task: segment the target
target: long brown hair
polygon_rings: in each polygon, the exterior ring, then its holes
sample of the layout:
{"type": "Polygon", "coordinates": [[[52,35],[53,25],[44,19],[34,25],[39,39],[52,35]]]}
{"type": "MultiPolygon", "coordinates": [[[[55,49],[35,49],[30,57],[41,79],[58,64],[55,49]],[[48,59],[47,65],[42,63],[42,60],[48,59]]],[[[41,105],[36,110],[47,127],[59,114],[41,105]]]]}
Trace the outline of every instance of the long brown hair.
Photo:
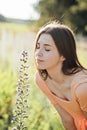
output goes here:
{"type": "MultiPolygon", "coordinates": [[[[50,34],[52,37],[60,55],[63,55],[65,59],[63,62],[62,71],[65,75],[69,75],[74,74],[82,70],[83,69],[85,69],[80,63],[77,56],[76,51],[76,45],[73,32],[72,31],[69,27],[62,24],[60,24],[56,22],[52,22],[42,27],[38,33],[36,37],[36,45],[38,41],[41,35],[41,34],[45,33],[46,34],[50,34]]],[[[42,70],[38,69],[39,72],[43,79],[44,80],[46,80],[48,76],[48,74],[46,70],[42,70]]],[[[36,51],[36,47],[35,45],[35,49],[36,51]]]]}

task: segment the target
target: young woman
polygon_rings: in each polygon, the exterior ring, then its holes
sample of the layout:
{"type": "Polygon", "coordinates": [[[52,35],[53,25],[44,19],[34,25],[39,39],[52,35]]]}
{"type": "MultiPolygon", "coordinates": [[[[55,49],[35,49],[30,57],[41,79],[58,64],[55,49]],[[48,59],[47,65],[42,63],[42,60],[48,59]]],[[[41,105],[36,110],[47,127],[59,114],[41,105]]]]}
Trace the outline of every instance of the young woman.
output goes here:
{"type": "Polygon", "coordinates": [[[80,63],[77,56],[76,51],[76,45],[73,33],[71,29],[64,25],[62,25],[56,22],[52,22],[42,27],[38,33],[36,38],[35,53],[35,61],[37,69],[38,70],[36,74],[36,82],[39,87],[46,95],[52,103],[60,115],[64,126],[66,130],[86,130],[87,126],[87,71],[80,63]]]}

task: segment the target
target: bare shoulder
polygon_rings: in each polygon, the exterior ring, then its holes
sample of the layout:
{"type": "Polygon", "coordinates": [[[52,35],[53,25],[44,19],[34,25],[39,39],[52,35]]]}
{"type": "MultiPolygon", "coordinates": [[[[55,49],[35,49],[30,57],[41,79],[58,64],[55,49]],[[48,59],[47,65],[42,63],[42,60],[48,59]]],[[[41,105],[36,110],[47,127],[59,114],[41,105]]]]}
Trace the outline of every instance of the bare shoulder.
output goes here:
{"type": "Polygon", "coordinates": [[[82,94],[86,91],[87,94],[87,71],[83,70],[84,71],[80,71],[75,77],[76,89],[76,93],[78,94],[82,94]]]}
{"type": "MultiPolygon", "coordinates": [[[[75,93],[76,97],[79,103],[82,110],[86,112],[87,112],[87,82],[83,82],[85,83],[79,84],[80,85],[76,88],[75,93]]],[[[86,114],[87,116],[87,113],[86,114]]]]}
{"type": "Polygon", "coordinates": [[[78,72],[78,73],[74,75],[74,77],[72,81],[72,89],[75,93],[76,97],[85,98],[85,97],[87,94],[87,75],[85,71],[82,71],[78,72]]]}
{"type": "Polygon", "coordinates": [[[81,95],[85,96],[83,95],[86,94],[87,94],[87,82],[83,82],[85,83],[79,84],[79,85],[76,89],[76,91],[75,91],[78,96],[81,95]]]}
{"type": "Polygon", "coordinates": [[[84,71],[81,71],[75,74],[74,75],[72,79],[72,86],[75,86],[73,85],[78,86],[79,84],[86,83],[87,83],[87,71],[83,70],[84,71]]]}

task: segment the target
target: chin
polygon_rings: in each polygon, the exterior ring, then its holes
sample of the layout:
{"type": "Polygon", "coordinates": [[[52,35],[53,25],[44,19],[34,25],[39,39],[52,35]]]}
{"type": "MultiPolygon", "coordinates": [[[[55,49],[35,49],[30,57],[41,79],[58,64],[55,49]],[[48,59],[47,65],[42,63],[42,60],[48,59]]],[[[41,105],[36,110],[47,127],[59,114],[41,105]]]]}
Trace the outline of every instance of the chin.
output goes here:
{"type": "Polygon", "coordinates": [[[41,66],[37,66],[37,69],[41,69],[41,70],[45,69],[45,68],[41,66]]]}

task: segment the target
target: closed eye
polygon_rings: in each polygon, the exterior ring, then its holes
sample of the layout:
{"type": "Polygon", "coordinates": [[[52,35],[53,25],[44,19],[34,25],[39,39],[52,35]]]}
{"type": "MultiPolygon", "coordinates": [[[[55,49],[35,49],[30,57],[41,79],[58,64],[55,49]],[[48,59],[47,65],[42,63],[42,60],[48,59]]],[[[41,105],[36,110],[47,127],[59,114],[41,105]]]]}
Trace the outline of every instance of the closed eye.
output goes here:
{"type": "Polygon", "coordinates": [[[46,49],[45,47],[45,51],[50,51],[50,49],[46,49]]]}
{"type": "Polygon", "coordinates": [[[40,47],[39,43],[36,44],[36,49],[39,49],[40,47]]]}
{"type": "MultiPolygon", "coordinates": [[[[44,44],[43,49],[44,47],[45,51],[51,51],[49,50],[51,49],[47,48],[51,46],[47,44],[44,44]]],[[[40,49],[40,43],[37,43],[36,45],[36,49],[40,49]]]]}

